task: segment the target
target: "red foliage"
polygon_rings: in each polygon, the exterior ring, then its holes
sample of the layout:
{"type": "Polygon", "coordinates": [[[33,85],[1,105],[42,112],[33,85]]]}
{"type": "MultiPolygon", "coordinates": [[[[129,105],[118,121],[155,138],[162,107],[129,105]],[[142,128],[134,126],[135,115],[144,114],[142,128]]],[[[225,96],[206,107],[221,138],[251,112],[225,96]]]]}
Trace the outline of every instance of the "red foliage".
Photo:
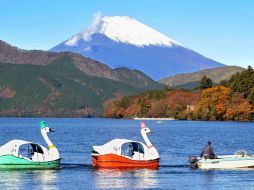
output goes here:
{"type": "Polygon", "coordinates": [[[144,93],[136,96],[126,97],[121,97],[119,96],[106,102],[104,106],[104,116],[107,117],[121,118],[123,117],[127,118],[140,117],[171,117],[179,119],[215,120],[235,120],[244,121],[251,120],[251,117],[254,113],[253,106],[239,94],[234,94],[232,95],[229,88],[221,86],[217,86],[200,91],[188,92],[181,90],[150,92],[144,93]]]}

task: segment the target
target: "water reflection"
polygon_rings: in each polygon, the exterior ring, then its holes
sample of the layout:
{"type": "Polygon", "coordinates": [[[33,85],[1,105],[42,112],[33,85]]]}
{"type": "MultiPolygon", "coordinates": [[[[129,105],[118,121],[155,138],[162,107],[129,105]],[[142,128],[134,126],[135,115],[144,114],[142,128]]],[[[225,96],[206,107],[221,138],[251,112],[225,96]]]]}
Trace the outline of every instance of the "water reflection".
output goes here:
{"type": "Polygon", "coordinates": [[[55,170],[1,170],[0,173],[0,181],[1,189],[26,189],[26,187],[33,187],[33,189],[52,190],[56,190],[55,183],[56,185],[57,174],[55,170]]]}
{"type": "Polygon", "coordinates": [[[94,184],[96,188],[104,189],[125,188],[138,188],[142,189],[149,188],[156,188],[158,184],[157,177],[158,179],[158,171],[156,170],[142,169],[137,169],[133,170],[95,170],[93,176],[94,180],[94,184]]]}
{"type": "Polygon", "coordinates": [[[208,171],[204,171],[204,174],[203,179],[204,177],[203,181],[204,179],[204,184],[206,184],[206,186],[207,190],[211,190],[215,187],[213,186],[214,184],[214,172],[211,170],[206,170],[208,171]]]}

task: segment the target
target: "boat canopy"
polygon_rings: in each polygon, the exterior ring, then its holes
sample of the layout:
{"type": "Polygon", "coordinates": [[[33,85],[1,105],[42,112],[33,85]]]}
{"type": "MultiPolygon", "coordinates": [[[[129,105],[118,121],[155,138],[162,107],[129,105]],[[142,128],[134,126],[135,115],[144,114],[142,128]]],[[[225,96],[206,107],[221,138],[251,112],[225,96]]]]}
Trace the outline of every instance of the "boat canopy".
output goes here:
{"type": "Polygon", "coordinates": [[[141,143],[137,142],[127,142],[123,144],[121,148],[122,153],[123,154],[121,155],[128,156],[132,157],[135,153],[135,152],[144,154],[144,148],[141,143]]]}
{"type": "Polygon", "coordinates": [[[146,147],[143,143],[126,139],[114,139],[101,146],[93,146],[93,149],[100,154],[107,154],[112,153],[120,155],[123,153],[122,150],[126,145],[132,144],[134,149],[140,150],[137,152],[144,152],[145,147],[146,147]]]}
{"type": "Polygon", "coordinates": [[[41,149],[39,151],[41,152],[44,147],[38,144],[32,142],[20,140],[15,140],[17,139],[10,141],[2,146],[0,148],[0,156],[5,155],[11,155],[18,156],[19,154],[19,150],[21,146],[26,145],[30,145],[36,147],[37,149],[41,149]]]}

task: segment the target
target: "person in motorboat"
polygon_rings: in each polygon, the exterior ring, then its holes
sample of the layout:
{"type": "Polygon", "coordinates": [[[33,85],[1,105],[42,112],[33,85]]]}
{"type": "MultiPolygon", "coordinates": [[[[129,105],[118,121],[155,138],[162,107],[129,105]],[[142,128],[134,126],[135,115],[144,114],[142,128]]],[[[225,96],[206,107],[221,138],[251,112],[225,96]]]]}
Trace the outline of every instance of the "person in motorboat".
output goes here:
{"type": "Polygon", "coordinates": [[[210,169],[224,169],[245,168],[254,168],[254,155],[249,154],[244,150],[240,150],[235,153],[236,154],[230,155],[223,155],[215,156],[212,146],[211,147],[211,142],[209,141],[202,151],[200,157],[192,156],[189,157],[189,161],[191,168],[210,169]]]}
{"type": "Polygon", "coordinates": [[[202,151],[200,155],[200,158],[202,158],[202,157],[206,159],[215,159],[216,157],[214,153],[214,152],[213,148],[211,144],[212,144],[211,141],[208,141],[206,146],[202,149],[202,151]]]}

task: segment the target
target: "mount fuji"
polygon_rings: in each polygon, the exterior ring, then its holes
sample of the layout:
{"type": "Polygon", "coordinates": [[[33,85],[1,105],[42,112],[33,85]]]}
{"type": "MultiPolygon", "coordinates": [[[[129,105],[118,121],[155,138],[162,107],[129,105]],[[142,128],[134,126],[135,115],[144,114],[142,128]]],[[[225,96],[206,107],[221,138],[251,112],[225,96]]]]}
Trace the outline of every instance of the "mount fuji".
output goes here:
{"type": "Polygon", "coordinates": [[[205,69],[220,67],[225,66],[225,65],[203,56],[190,49],[185,47],[176,41],[166,36],[146,25],[132,18],[125,16],[110,16],[101,17],[99,13],[95,18],[92,24],[83,31],[75,35],[67,40],[52,48],[51,51],[59,52],[64,51],[69,51],[79,53],[85,56],[106,64],[113,68],[125,67],[131,69],[140,70],[154,79],[157,80],[180,73],[189,73],[205,69]]]}

